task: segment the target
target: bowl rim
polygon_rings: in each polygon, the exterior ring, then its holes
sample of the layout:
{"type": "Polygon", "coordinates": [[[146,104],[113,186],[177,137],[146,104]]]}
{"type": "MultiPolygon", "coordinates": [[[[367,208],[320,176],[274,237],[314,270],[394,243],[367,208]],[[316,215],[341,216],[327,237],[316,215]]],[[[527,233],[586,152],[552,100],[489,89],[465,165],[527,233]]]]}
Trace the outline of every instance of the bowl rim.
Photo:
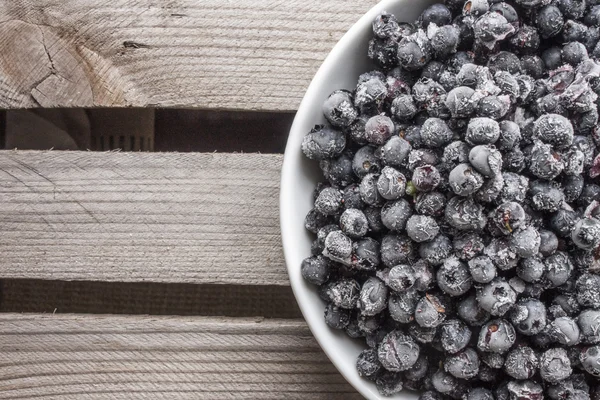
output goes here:
{"type": "MultiPolygon", "coordinates": [[[[366,29],[370,29],[373,21],[377,15],[388,9],[397,7],[403,4],[410,5],[415,4],[424,7],[440,0],[382,0],[362,16],[342,37],[333,48],[320,66],[310,84],[301,102],[291,127],[285,150],[281,174],[280,191],[280,215],[281,235],[285,261],[293,292],[303,316],[316,340],[327,356],[346,380],[364,397],[375,400],[382,398],[374,384],[358,376],[355,366],[342,363],[341,357],[336,356],[335,351],[324,344],[329,339],[317,331],[321,330],[324,323],[322,314],[316,315],[309,307],[308,297],[315,294],[306,290],[298,280],[293,278],[293,271],[300,268],[292,254],[292,247],[296,245],[297,232],[288,217],[292,213],[297,212],[293,207],[291,188],[287,187],[296,179],[298,160],[302,156],[296,141],[289,139],[300,134],[300,126],[310,117],[312,104],[325,80],[332,74],[338,61],[352,44],[366,29]]],[[[409,400],[418,398],[414,393],[404,391],[387,399],[409,400]]]]}

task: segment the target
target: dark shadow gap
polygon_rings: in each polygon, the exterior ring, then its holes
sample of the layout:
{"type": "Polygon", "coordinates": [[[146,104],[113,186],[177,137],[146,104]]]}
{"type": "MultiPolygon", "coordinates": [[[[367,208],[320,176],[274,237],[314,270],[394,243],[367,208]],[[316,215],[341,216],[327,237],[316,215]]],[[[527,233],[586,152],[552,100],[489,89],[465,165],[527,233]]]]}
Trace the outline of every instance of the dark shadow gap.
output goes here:
{"type": "Polygon", "coordinates": [[[29,313],[74,313],[172,315],[197,316],[260,317],[273,318],[302,318],[291,289],[287,286],[251,286],[206,284],[202,285],[182,284],[61,281],[7,279],[1,281],[0,312],[29,313]]]}

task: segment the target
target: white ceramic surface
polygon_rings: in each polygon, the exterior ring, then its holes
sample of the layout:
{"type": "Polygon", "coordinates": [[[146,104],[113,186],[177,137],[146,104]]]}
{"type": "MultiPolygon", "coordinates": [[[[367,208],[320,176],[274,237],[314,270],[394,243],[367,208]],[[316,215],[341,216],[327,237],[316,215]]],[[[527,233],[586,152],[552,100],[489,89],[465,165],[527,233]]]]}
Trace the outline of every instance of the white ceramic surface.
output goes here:
{"type": "MultiPolygon", "coordinates": [[[[312,193],[317,182],[322,180],[317,162],[306,159],[301,152],[301,143],[304,136],[315,124],[324,123],[321,107],[323,102],[331,92],[337,89],[351,89],[355,87],[359,74],[375,69],[367,57],[368,40],[372,37],[371,22],[383,10],[395,14],[400,21],[414,21],[423,9],[436,0],[384,0],[369,11],[346,33],[333,49],[317,72],[304,97],[297,113],[288,138],[282,171],[280,199],[280,213],[283,247],[290,280],[295,296],[305,319],[320,345],[337,368],[352,385],[364,396],[369,399],[389,399],[381,396],[373,384],[359,377],[355,367],[356,356],[366,347],[358,341],[352,340],[342,332],[331,329],[325,324],[323,317],[325,303],[318,297],[315,287],[305,282],[300,273],[300,267],[302,260],[310,255],[311,235],[304,229],[304,217],[312,206],[312,193]]],[[[413,393],[402,392],[391,399],[413,400],[418,397],[413,393]]]]}

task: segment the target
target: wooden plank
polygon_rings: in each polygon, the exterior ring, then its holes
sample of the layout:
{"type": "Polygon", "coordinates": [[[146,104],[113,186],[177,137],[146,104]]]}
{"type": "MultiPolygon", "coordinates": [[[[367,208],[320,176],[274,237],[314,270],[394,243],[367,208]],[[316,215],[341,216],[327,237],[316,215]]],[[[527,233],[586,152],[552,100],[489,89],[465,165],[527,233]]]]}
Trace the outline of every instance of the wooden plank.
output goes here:
{"type": "Polygon", "coordinates": [[[0,399],[34,398],[39,397],[55,399],[129,399],[133,398],[178,399],[190,398],[199,399],[357,399],[361,398],[334,368],[317,344],[304,322],[297,320],[256,320],[212,318],[75,315],[36,315],[0,314],[0,371],[0,399]]]}
{"type": "Polygon", "coordinates": [[[262,110],[295,110],[319,65],[344,32],[378,0],[240,0],[236,2],[183,0],[164,2],[148,0],[79,0],[23,2],[0,0],[0,108],[46,107],[137,106],[262,110]]]}
{"type": "Polygon", "coordinates": [[[289,285],[281,248],[278,207],[281,155],[244,154],[75,152],[0,151],[0,228],[1,278],[114,281],[129,282],[143,281],[189,283],[216,283],[289,285]]]}

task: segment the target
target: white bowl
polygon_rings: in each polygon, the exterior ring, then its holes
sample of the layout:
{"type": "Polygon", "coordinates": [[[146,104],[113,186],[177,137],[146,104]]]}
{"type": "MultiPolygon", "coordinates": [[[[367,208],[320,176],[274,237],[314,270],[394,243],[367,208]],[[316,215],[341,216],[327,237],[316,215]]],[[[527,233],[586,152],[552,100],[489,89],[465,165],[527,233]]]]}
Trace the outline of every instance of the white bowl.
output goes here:
{"type": "MultiPolygon", "coordinates": [[[[372,36],[371,22],[382,10],[395,14],[400,21],[413,22],[427,6],[436,2],[435,0],[384,0],[370,10],[342,37],[325,60],[312,81],[302,101],[289,134],[282,170],[280,198],[280,216],[284,254],[292,288],[303,315],[315,337],[329,358],[346,379],[364,396],[369,399],[383,399],[373,384],[359,376],[355,367],[356,356],[366,347],[358,341],[352,340],[342,331],[333,330],[326,325],[323,318],[325,303],[320,299],[314,286],[305,282],[300,273],[300,266],[303,259],[309,256],[312,237],[304,228],[304,217],[312,207],[312,194],[317,182],[324,180],[316,162],[306,159],[301,152],[301,141],[314,125],[325,122],[321,108],[324,101],[331,92],[337,89],[351,89],[355,87],[359,74],[375,69],[367,56],[368,41],[372,36]]],[[[406,391],[390,398],[394,399],[411,400],[418,398],[415,394],[406,391]]]]}

